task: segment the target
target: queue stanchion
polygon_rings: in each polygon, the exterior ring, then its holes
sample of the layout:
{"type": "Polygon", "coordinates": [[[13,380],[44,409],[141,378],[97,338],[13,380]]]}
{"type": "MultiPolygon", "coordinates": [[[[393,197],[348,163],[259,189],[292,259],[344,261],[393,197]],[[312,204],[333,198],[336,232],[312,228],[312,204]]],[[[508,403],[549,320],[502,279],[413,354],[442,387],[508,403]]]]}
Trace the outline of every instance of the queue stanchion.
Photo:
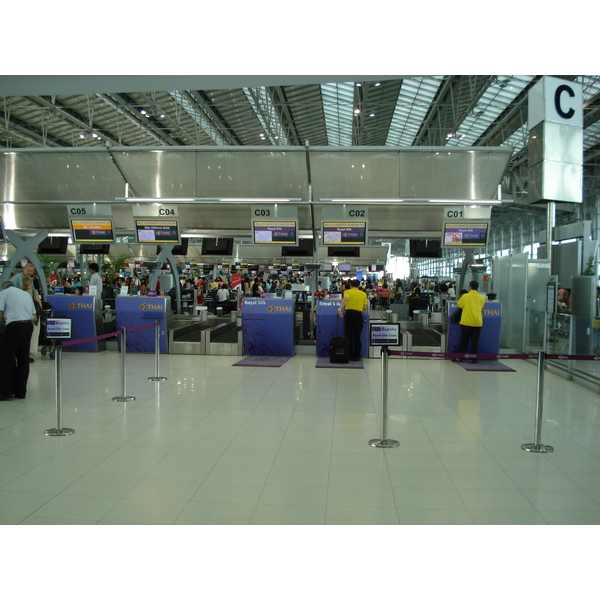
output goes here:
{"type": "Polygon", "coordinates": [[[531,443],[522,444],[521,448],[526,451],[540,453],[546,453],[551,452],[554,450],[552,446],[546,445],[541,443],[543,404],[543,390],[544,386],[543,375],[544,368],[545,352],[541,351],[538,354],[537,387],[536,410],[536,415],[534,436],[535,442],[531,443]]]}
{"type": "Polygon", "coordinates": [[[387,324],[370,324],[370,345],[376,345],[381,346],[382,374],[381,373],[382,387],[382,434],[380,439],[373,439],[368,442],[370,446],[381,448],[394,448],[400,445],[399,441],[388,438],[388,364],[389,352],[388,343],[395,346],[401,345],[399,324],[387,324]]]}
{"type": "Polygon", "coordinates": [[[155,381],[163,381],[168,379],[166,377],[159,376],[159,367],[160,345],[160,322],[156,320],[155,333],[155,375],[152,377],[148,377],[148,380],[155,381]]]}
{"type": "Polygon", "coordinates": [[[71,318],[54,318],[48,317],[44,325],[46,330],[44,338],[52,340],[55,347],[55,378],[56,410],[56,428],[48,429],[44,431],[45,435],[50,436],[66,436],[74,433],[74,429],[63,427],[62,416],[62,339],[70,339],[71,335],[71,318]]]}
{"type": "Polygon", "coordinates": [[[62,436],[71,435],[74,433],[74,429],[63,427],[62,416],[62,343],[57,339],[55,347],[55,372],[56,394],[56,428],[48,429],[44,431],[45,435],[50,436],[62,436]]]}
{"type": "Polygon", "coordinates": [[[122,395],[113,397],[112,400],[118,402],[127,402],[134,401],[136,398],[132,396],[128,396],[126,393],[126,348],[127,344],[126,335],[126,328],[122,326],[121,331],[121,354],[122,358],[121,363],[121,373],[122,395]]]}

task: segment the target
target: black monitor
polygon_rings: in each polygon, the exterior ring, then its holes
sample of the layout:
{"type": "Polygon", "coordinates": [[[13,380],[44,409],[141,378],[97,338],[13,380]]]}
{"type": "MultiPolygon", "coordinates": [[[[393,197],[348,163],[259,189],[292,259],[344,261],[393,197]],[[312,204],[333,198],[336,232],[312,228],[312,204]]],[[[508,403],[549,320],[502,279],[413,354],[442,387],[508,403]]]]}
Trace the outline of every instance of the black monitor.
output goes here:
{"type": "Polygon", "coordinates": [[[442,258],[441,244],[439,240],[415,239],[411,239],[409,244],[410,250],[408,255],[412,258],[442,258]]]}
{"type": "Polygon", "coordinates": [[[313,239],[300,239],[297,246],[282,246],[281,251],[283,257],[312,257],[314,253],[313,246],[313,239]]]}
{"type": "Polygon", "coordinates": [[[81,254],[100,254],[105,255],[110,253],[110,244],[81,244],[79,249],[81,254]]]}
{"type": "MultiPolygon", "coordinates": [[[[189,242],[189,238],[181,238],[181,244],[177,244],[173,246],[171,251],[172,255],[176,256],[186,256],[188,252],[189,242]]],[[[157,250],[156,252],[158,256],[161,250],[161,246],[157,246],[157,250]]]]}
{"type": "Polygon", "coordinates": [[[68,237],[46,237],[38,246],[37,250],[38,254],[66,254],[68,246],[68,237]]]}
{"type": "Polygon", "coordinates": [[[202,255],[232,256],[233,254],[234,238],[222,237],[224,238],[203,238],[202,243],[202,255]]]}
{"type": "Polygon", "coordinates": [[[328,248],[328,257],[353,257],[360,258],[360,247],[356,246],[332,246],[328,248]]]}

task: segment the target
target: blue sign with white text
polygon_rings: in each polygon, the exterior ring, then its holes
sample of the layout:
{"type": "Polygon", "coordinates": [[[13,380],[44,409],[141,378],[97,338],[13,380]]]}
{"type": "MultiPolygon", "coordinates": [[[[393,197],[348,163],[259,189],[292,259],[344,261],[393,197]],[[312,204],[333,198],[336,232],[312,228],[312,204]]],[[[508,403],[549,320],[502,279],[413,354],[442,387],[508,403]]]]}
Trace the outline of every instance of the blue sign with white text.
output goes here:
{"type": "Polygon", "coordinates": [[[243,354],[254,355],[279,356],[293,356],[295,351],[294,346],[294,329],[295,319],[294,300],[288,299],[266,298],[245,298],[242,302],[242,322],[243,354]]]}

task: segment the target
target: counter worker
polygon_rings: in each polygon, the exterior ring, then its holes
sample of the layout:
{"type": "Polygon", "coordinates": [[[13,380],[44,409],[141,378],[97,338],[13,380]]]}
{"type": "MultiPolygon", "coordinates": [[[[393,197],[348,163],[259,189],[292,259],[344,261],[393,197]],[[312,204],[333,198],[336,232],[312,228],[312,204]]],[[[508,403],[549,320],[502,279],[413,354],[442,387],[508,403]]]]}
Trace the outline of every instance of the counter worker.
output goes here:
{"type": "Polygon", "coordinates": [[[88,268],[91,274],[89,286],[90,286],[90,294],[96,296],[101,296],[103,285],[102,279],[98,272],[99,272],[99,267],[97,263],[90,263],[88,268]],[[92,285],[96,287],[95,293],[93,294],[91,289],[92,285]]]}
{"type": "Polygon", "coordinates": [[[349,341],[349,358],[352,362],[361,360],[362,347],[361,340],[361,335],[363,327],[362,312],[368,312],[368,299],[366,293],[359,289],[359,281],[355,279],[351,281],[351,288],[345,291],[342,301],[338,310],[338,316],[344,319],[344,335],[349,341]]]}
{"type": "MultiPolygon", "coordinates": [[[[457,353],[466,353],[469,340],[471,343],[471,352],[477,355],[480,334],[483,323],[482,316],[482,310],[485,304],[485,297],[478,293],[478,289],[479,285],[477,281],[470,281],[468,288],[468,293],[462,295],[457,302],[457,307],[462,309],[462,315],[460,320],[461,330],[461,337],[457,353]]],[[[459,362],[462,360],[454,358],[453,362],[459,362]]],[[[470,363],[476,363],[476,359],[471,359],[470,363]]]]}
{"type": "Polygon", "coordinates": [[[13,395],[19,398],[25,398],[29,373],[29,347],[34,325],[37,321],[36,311],[32,297],[25,291],[14,287],[14,283],[9,280],[3,284],[0,296],[0,400],[10,400],[13,395]]]}

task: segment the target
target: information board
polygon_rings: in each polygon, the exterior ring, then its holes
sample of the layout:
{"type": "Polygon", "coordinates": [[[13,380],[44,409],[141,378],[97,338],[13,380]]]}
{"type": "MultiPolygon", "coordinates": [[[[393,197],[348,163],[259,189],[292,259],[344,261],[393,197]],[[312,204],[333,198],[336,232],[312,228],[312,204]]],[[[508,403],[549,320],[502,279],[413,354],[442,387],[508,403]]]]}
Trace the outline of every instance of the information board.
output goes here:
{"type": "Polygon", "coordinates": [[[487,246],[488,222],[457,222],[444,222],[443,236],[442,243],[444,247],[487,246]]]}
{"type": "Polygon", "coordinates": [[[366,244],[366,238],[367,222],[335,221],[324,221],[322,224],[322,241],[323,245],[362,245],[366,244]]]}
{"type": "Polygon", "coordinates": [[[137,239],[138,243],[171,243],[180,244],[179,229],[179,224],[178,220],[155,219],[135,219],[135,226],[137,239]]]}
{"type": "Polygon", "coordinates": [[[71,325],[72,321],[71,318],[58,318],[50,317],[46,319],[46,330],[45,337],[48,339],[71,339],[71,325]]]}
{"type": "Polygon", "coordinates": [[[390,323],[380,324],[370,323],[369,340],[370,346],[401,346],[400,323],[390,323]]]}
{"type": "Polygon", "coordinates": [[[70,219],[71,232],[71,236],[74,243],[114,243],[114,228],[112,219],[106,218],[104,219],[70,219]]]}
{"type": "Polygon", "coordinates": [[[295,245],[297,242],[297,221],[253,221],[252,223],[254,244],[288,244],[295,245]]]}

